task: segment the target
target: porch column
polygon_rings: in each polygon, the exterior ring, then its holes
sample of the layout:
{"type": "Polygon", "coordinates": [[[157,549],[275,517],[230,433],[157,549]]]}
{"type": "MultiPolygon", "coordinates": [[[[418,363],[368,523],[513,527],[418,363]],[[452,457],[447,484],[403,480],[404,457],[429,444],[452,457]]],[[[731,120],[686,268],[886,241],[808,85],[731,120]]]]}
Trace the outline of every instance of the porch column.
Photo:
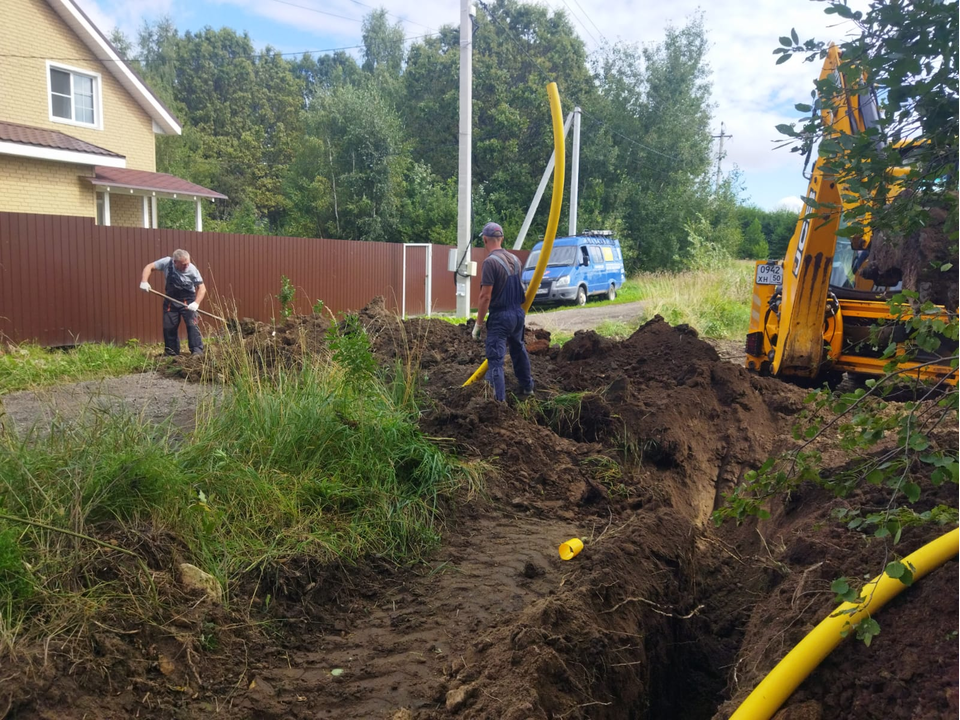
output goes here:
{"type": "Polygon", "coordinates": [[[104,226],[111,226],[110,200],[110,192],[108,188],[104,193],[104,226]]]}
{"type": "Polygon", "coordinates": [[[142,198],[142,220],[143,224],[142,227],[146,228],[150,228],[149,209],[149,201],[148,197],[144,195],[142,198]]]}
{"type": "Polygon", "coordinates": [[[196,232],[202,232],[203,229],[201,199],[195,199],[196,207],[196,232]]]}
{"type": "Polygon", "coordinates": [[[152,228],[157,230],[158,226],[157,201],[157,196],[154,194],[151,198],[151,210],[152,228]]]}

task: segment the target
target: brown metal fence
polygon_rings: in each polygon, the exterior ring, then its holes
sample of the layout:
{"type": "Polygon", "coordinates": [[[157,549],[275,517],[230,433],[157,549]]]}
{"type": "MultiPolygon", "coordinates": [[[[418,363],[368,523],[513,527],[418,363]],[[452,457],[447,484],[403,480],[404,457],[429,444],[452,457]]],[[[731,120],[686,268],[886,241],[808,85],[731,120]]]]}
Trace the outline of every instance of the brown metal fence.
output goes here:
{"type": "MultiPolygon", "coordinates": [[[[388,308],[398,313],[403,295],[403,244],[97,226],[91,218],[0,212],[0,337],[16,342],[31,340],[50,347],[94,341],[122,342],[135,337],[146,343],[161,341],[161,299],[138,291],[142,267],[181,248],[188,251],[204,278],[209,297],[203,308],[212,311],[216,306],[235,308],[237,315],[267,322],[281,314],[277,296],[284,274],[296,289],[295,312],[308,314],[318,298],[335,313],[360,309],[380,295],[388,308]]],[[[431,269],[431,289],[433,312],[453,312],[456,308],[454,275],[446,269],[450,246],[434,245],[431,269]]],[[[425,248],[407,249],[406,314],[424,313],[425,248]]],[[[479,265],[487,254],[483,249],[474,249],[471,256],[479,265]]],[[[479,278],[471,282],[472,306],[476,306],[479,278]]],[[[162,291],[162,276],[155,273],[150,284],[162,291]]],[[[215,331],[208,319],[205,332],[215,331]]],[[[527,251],[517,253],[525,260],[527,251]]]]}

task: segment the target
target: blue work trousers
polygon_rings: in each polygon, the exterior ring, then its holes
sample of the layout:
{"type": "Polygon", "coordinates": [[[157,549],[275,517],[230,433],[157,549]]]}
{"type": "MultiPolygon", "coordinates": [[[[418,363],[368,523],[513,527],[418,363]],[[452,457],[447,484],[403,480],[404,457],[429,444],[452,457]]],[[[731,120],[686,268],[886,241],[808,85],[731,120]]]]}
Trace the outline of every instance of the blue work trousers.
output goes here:
{"type": "Polygon", "coordinates": [[[504,362],[505,352],[508,346],[514,371],[521,390],[533,390],[534,384],[531,373],[529,357],[524,344],[524,333],[525,313],[520,306],[514,308],[500,309],[491,311],[486,324],[487,332],[485,343],[485,354],[488,362],[487,379],[494,389],[496,400],[505,402],[506,396],[504,370],[504,362]]]}

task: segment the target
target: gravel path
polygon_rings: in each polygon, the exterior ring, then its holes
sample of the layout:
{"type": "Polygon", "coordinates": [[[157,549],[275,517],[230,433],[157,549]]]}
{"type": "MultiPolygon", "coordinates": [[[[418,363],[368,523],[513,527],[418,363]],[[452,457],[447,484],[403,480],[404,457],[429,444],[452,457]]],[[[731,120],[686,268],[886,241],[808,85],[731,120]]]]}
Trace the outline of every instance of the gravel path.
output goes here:
{"type": "Polygon", "coordinates": [[[194,428],[197,404],[201,397],[211,392],[209,386],[188,382],[182,379],[161,377],[156,371],[63,385],[32,391],[22,391],[0,396],[0,418],[9,423],[22,435],[36,425],[43,436],[54,418],[78,418],[88,414],[92,418],[102,411],[115,411],[121,408],[150,422],[158,423],[170,418],[176,427],[188,432],[194,428]]]}
{"type": "Polygon", "coordinates": [[[642,313],[645,303],[641,301],[628,303],[614,304],[606,302],[591,306],[590,302],[586,307],[579,307],[547,313],[538,311],[534,308],[527,316],[526,326],[541,328],[553,333],[559,332],[571,334],[578,330],[589,329],[594,329],[601,323],[606,320],[629,323],[634,320],[642,313]]]}

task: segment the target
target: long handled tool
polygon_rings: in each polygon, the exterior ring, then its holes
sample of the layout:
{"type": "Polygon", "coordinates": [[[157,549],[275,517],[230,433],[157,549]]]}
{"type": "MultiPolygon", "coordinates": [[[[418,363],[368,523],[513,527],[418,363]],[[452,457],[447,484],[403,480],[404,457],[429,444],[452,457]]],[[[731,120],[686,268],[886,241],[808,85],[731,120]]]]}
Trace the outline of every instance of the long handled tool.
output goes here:
{"type": "MultiPolygon", "coordinates": [[[[178,300],[177,300],[155,290],[151,286],[150,292],[158,295],[166,299],[184,306],[188,306],[188,303],[178,300]]],[[[226,324],[228,321],[221,317],[198,308],[196,312],[202,313],[226,324]]]]}

